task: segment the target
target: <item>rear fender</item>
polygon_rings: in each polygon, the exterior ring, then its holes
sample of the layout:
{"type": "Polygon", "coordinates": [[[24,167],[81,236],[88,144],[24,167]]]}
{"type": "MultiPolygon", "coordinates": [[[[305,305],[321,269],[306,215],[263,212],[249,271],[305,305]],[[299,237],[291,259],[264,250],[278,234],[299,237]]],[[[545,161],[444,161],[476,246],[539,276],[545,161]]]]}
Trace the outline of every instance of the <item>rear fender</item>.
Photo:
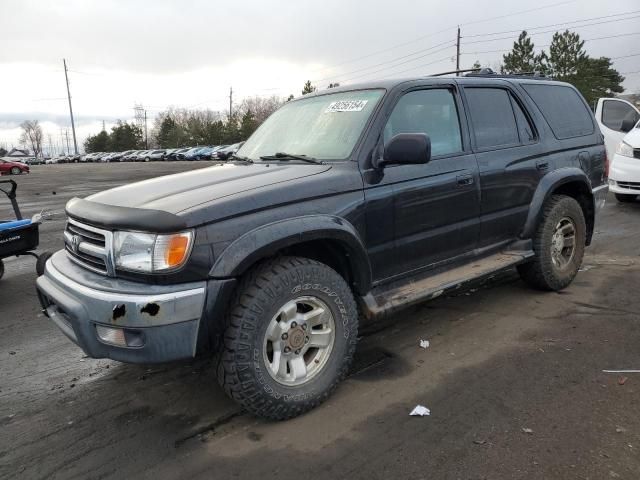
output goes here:
{"type": "MultiPolygon", "coordinates": [[[[586,174],[581,169],[574,167],[566,167],[550,172],[541,179],[531,201],[528,216],[522,231],[520,237],[526,239],[531,238],[534,234],[540,220],[545,203],[554,193],[563,186],[572,182],[577,182],[583,185],[585,190],[590,196],[590,200],[593,205],[593,197],[591,184],[586,174]]],[[[593,220],[586,218],[588,224],[593,220]]]]}

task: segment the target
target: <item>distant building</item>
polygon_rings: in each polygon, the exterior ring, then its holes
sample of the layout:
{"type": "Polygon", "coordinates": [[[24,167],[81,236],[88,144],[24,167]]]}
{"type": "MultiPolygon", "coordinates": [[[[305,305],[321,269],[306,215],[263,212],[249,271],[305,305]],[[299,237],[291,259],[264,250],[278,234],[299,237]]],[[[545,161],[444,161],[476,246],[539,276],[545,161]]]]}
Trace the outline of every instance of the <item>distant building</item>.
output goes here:
{"type": "Polygon", "coordinates": [[[29,151],[25,149],[21,149],[13,148],[5,155],[5,157],[18,158],[28,158],[33,157],[29,152],[29,151]]]}

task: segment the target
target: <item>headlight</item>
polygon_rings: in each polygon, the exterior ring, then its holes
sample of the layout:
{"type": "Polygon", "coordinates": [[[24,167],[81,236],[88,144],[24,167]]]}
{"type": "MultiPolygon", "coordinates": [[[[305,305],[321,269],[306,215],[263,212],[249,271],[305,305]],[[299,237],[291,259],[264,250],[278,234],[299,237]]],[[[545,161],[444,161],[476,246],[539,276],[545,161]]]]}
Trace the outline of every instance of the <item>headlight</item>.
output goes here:
{"type": "Polygon", "coordinates": [[[623,141],[621,141],[616,150],[616,154],[627,157],[629,157],[633,158],[634,156],[633,148],[629,145],[623,141]]]}
{"type": "Polygon", "coordinates": [[[114,252],[116,267],[120,269],[129,271],[151,273],[171,271],[179,268],[186,262],[191,249],[193,238],[193,232],[188,231],[175,234],[161,235],[137,232],[117,231],[114,235],[114,252]]]}

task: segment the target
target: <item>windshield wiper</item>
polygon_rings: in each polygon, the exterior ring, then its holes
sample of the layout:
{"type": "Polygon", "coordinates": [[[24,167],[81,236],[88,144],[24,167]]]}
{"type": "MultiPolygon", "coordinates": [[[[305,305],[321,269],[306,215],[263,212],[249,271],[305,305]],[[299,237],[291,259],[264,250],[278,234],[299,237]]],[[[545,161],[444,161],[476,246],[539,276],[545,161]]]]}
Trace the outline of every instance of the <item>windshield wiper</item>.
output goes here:
{"type": "Polygon", "coordinates": [[[226,160],[229,161],[236,160],[251,164],[254,163],[250,158],[236,155],[237,154],[233,154],[226,160]]]}
{"type": "Polygon", "coordinates": [[[273,155],[261,156],[260,158],[263,160],[277,160],[284,161],[295,160],[299,160],[314,164],[324,164],[326,163],[315,158],[304,155],[291,154],[282,152],[277,152],[273,155]]]}

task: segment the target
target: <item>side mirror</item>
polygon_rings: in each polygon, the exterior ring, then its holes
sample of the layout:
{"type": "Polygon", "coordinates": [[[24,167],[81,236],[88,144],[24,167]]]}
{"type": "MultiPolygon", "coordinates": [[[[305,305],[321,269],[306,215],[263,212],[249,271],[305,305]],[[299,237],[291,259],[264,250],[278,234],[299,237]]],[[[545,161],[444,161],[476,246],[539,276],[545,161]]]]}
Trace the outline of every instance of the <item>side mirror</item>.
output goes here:
{"type": "Polygon", "coordinates": [[[431,142],[429,136],[423,133],[402,133],[394,136],[384,148],[383,157],[376,162],[376,168],[382,168],[388,164],[423,164],[429,162],[431,158],[431,142]]]}
{"type": "Polygon", "coordinates": [[[626,133],[632,130],[634,127],[638,119],[637,119],[635,115],[633,116],[628,116],[623,119],[620,129],[620,131],[626,133]]]}

